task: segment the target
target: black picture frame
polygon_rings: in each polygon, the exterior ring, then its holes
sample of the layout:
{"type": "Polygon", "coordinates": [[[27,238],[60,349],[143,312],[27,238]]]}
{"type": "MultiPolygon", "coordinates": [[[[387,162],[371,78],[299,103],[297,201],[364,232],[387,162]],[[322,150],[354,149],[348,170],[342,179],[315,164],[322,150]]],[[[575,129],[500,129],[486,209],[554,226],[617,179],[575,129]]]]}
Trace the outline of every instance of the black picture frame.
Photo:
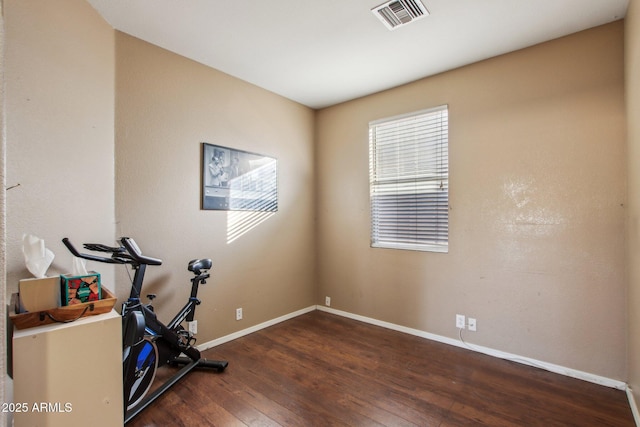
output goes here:
{"type": "Polygon", "coordinates": [[[203,142],[201,153],[202,172],[201,177],[201,210],[277,212],[278,208],[278,192],[277,159],[269,156],[203,142]]]}

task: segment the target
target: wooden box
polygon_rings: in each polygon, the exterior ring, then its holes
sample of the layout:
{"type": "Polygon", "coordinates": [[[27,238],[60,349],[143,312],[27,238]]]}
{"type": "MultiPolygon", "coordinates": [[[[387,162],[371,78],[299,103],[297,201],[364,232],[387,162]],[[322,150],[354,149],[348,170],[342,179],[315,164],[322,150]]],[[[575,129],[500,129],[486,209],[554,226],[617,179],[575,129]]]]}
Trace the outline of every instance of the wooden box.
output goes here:
{"type": "Polygon", "coordinates": [[[12,294],[10,308],[9,316],[17,329],[24,329],[58,322],[61,323],[67,323],[72,322],[82,317],[106,313],[110,312],[114,306],[117,299],[109,290],[102,286],[101,291],[101,299],[96,301],[91,302],[59,307],[39,311],[20,313],[19,294],[12,294]]]}

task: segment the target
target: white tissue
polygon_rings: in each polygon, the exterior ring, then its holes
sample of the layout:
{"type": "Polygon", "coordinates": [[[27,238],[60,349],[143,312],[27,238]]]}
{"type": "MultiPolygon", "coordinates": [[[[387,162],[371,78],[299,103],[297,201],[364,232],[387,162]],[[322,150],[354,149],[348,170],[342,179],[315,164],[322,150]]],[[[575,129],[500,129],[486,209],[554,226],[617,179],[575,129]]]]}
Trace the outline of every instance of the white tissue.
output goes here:
{"type": "Polygon", "coordinates": [[[26,266],[29,272],[37,278],[42,278],[46,277],[46,273],[54,258],[53,252],[45,247],[44,241],[36,236],[29,234],[25,234],[23,237],[23,252],[26,266]]]}
{"type": "Polygon", "coordinates": [[[83,259],[77,257],[73,257],[73,261],[72,270],[74,276],[81,276],[88,275],[86,268],[86,261],[83,259]]]}

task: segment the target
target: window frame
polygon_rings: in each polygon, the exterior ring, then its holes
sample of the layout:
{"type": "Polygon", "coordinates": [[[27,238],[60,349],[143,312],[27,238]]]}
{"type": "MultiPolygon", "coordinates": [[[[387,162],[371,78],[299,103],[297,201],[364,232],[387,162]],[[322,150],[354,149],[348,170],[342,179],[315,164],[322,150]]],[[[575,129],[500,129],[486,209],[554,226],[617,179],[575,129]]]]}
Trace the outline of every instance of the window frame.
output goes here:
{"type": "Polygon", "coordinates": [[[447,104],[369,122],[369,166],[371,247],[447,253],[449,244],[449,200],[448,139],[449,108],[447,104]],[[403,136],[403,131],[410,136],[403,136]]]}

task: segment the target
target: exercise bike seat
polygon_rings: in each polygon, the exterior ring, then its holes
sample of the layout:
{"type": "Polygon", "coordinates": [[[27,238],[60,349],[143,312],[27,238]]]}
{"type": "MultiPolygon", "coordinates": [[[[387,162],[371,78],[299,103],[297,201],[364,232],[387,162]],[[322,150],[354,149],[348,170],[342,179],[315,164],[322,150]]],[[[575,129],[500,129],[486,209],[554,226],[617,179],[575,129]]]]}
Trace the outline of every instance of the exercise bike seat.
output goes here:
{"type": "Polygon", "coordinates": [[[194,259],[196,260],[191,260],[188,265],[188,270],[193,272],[196,274],[200,274],[202,269],[203,270],[208,270],[211,268],[212,264],[212,260],[210,259],[194,259]]]}

